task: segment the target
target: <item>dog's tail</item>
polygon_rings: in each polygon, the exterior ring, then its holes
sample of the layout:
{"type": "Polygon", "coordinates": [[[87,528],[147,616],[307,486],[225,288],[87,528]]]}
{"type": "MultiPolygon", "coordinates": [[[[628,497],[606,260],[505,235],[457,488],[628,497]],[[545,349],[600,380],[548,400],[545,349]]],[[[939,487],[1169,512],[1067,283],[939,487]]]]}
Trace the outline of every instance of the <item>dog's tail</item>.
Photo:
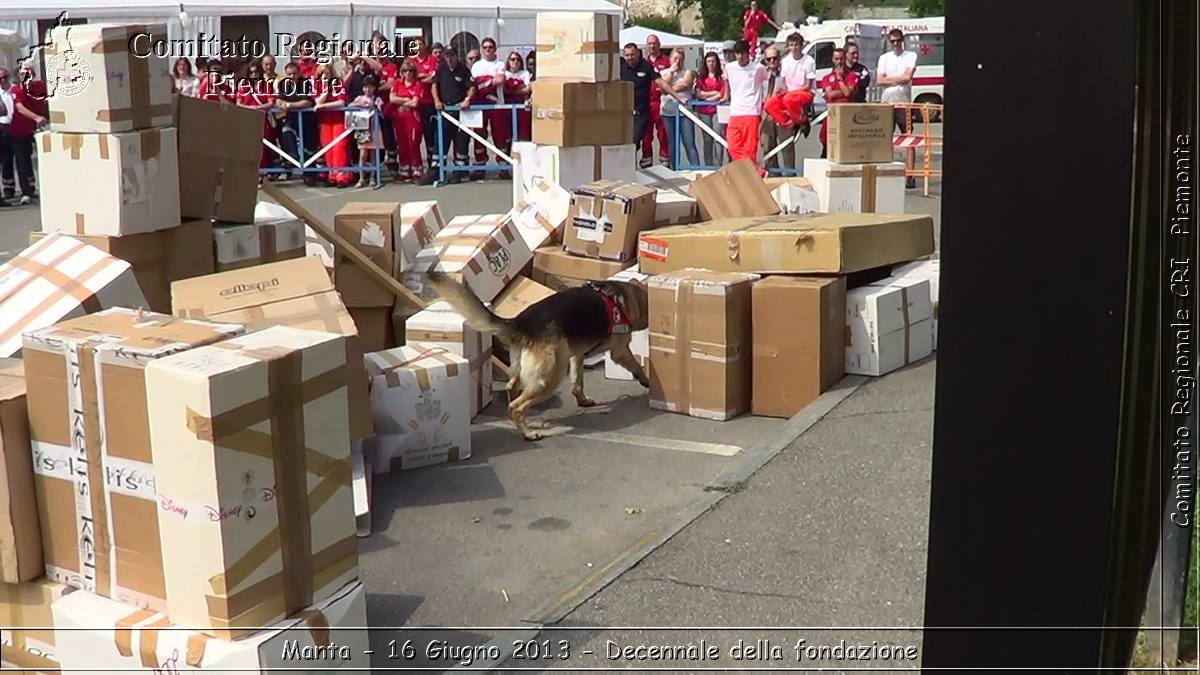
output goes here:
{"type": "Polygon", "coordinates": [[[490,333],[498,337],[508,345],[519,339],[519,334],[512,321],[498,316],[486,307],[472,291],[443,272],[430,272],[427,276],[430,283],[441,299],[450,304],[464,319],[468,326],[477,331],[490,333]]]}

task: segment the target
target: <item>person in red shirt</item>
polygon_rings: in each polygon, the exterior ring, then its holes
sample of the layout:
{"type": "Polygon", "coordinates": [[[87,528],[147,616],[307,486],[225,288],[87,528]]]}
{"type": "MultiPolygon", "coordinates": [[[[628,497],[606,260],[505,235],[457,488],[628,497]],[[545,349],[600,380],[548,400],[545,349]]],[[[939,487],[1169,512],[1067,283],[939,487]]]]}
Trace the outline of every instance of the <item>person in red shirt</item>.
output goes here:
{"type": "Polygon", "coordinates": [[[743,32],[742,39],[748,42],[751,47],[750,58],[755,59],[759,40],[759,30],[762,25],[769,24],[774,27],[777,31],[781,30],[779,25],[774,22],[765,12],[758,8],[758,4],[755,0],[751,0],[748,8],[743,14],[743,32]]]}
{"type": "Polygon", "coordinates": [[[412,40],[413,52],[406,60],[416,68],[417,79],[421,85],[421,95],[418,108],[418,114],[421,119],[426,150],[427,166],[431,172],[436,169],[438,156],[436,134],[436,117],[438,113],[435,107],[432,90],[440,61],[439,57],[431,51],[423,36],[412,40]]]}
{"type": "Polygon", "coordinates": [[[13,108],[9,125],[9,137],[21,193],[20,204],[28,204],[37,198],[35,176],[33,166],[34,135],[38,128],[45,124],[47,90],[45,82],[36,78],[29,62],[23,62],[19,68],[17,82],[8,90],[12,98],[13,108]]]}
{"type": "Polygon", "coordinates": [[[373,69],[379,81],[377,90],[384,103],[379,119],[385,152],[385,162],[393,178],[398,178],[396,133],[392,126],[393,108],[390,98],[391,86],[397,81],[399,74],[399,66],[393,58],[387,39],[382,33],[376,32],[372,36],[374,52],[372,56],[364,59],[373,69]]]}
{"type": "MultiPolygon", "coordinates": [[[[835,48],[832,54],[833,70],[819,81],[819,85],[824,93],[826,105],[834,105],[852,102],[857,86],[857,75],[851,70],[846,67],[844,48],[835,48]]],[[[819,137],[822,147],[821,158],[827,158],[827,119],[822,121],[819,137]]]]}
{"type": "Polygon", "coordinates": [[[417,66],[411,61],[406,61],[399,69],[399,78],[393,82],[390,92],[392,127],[395,133],[399,166],[397,181],[420,181],[423,177],[423,166],[421,156],[421,140],[424,126],[420,110],[425,89],[419,79],[417,66]]]}
{"type": "MultiPolygon", "coordinates": [[[[334,75],[332,65],[328,63],[320,63],[317,67],[313,82],[315,99],[315,104],[320,148],[330,146],[324,155],[325,166],[330,169],[349,166],[346,138],[335,141],[345,130],[345,113],[341,109],[346,103],[346,90],[342,81],[334,75]]],[[[345,171],[330,171],[325,175],[325,180],[340,187],[349,187],[353,181],[352,173],[345,171]]]]}
{"type": "Polygon", "coordinates": [[[204,100],[221,102],[236,103],[236,93],[226,77],[224,68],[219,60],[213,59],[206,63],[207,71],[201,79],[197,92],[197,98],[204,100]]]}
{"type": "MultiPolygon", "coordinates": [[[[275,142],[277,137],[276,128],[274,124],[275,118],[265,113],[275,105],[275,88],[273,82],[265,78],[265,72],[263,66],[257,62],[252,62],[247,71],[247,78],[238,82],[236,94],[237,104],[242,107],[264,112],[264,125],[263,134],[264,140],[275,142]]],[[[268,168],[271,162],[273,151],[264,144],[262,148],[260,159],[260,169],[268,168]]],[[[263,178],[260,174],[259,182],[261,186],[263,178]]]]}
{"type": "MultiPolygon", "coordinates": [[[[667,133],[661,114],[661,101],[659,96],[654,95],[650,96],[650,105],[648,121],[645,134],[642,141],[642,164],[648,166],[653,155],[653,141],[656,134],[658,140],[660,161],[666,164],[669,158],[667,133]]],[[[646,37],[647,53],[644,57],[658,74],[671,67],[670,56],[661,50],[661,42],[657,35],[652,34],[646,37]]]]}
{"type": "Polygon", "coordinates": [[[531,73],[526,70],[524,60],[518,52],[514,51],[507,56],[505,71],[504,94],[506,103],[513,104],[525,104],[525,108],[517,111],[517,141],[529,141],[531,137],[531,124],[532,116],[529,107],[529,99],[531,91],[530,83],[532,79],[531,73]]]}

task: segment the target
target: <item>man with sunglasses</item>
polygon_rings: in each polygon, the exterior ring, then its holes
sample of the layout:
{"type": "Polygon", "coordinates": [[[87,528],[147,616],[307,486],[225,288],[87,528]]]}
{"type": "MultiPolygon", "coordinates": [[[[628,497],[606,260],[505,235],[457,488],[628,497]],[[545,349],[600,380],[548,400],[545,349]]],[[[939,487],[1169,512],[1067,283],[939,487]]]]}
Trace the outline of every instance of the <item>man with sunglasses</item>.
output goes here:
{"type": "MultiPolygon", "coordinates": [[[[882,54],[878,61],[876,78],[877,86],[882,87],[881,102],[894,105],[898,103],[908,103],[912,101],[911,90],[913,77],[917,63],[917,53],[904,49],[904,34],[898,29],[892,29],[887,36],[892,50],[882,54]]],[[[904,131],[904,109],[894,109],[894,125],[897,130],[904,131]]],[[[915,178],[909,177],[906,181],[906,187],[912,188],[916,187],[915,178]]]]}
{"type": "MultiPolygon", "coordinates": [[[[496,105],[504,103],[503,93],[506,68],[505,62],[498,57],[496,41],[490,37],[486,37],[480,42],[482,55],[480,59],[471,65],[471,73],[475,86],[475,97],[472,103],[484,105],[496,105]]],[[[496,147],[506,151],[509,147],[511,131],[511,112],[503,109],[489,109],[482,111],[483,127],[473,130],[482,137],[488,139],[490,130],[490,139],[496,147]]],[[[487,150],[483,143],[474,142],[473,161],[477,166],[487,163],[487,150]]],[[[471,173],[471,180],[481,180],[485,178],[485,171],[475,171],[471,173]]],[[[501,178],[508,178],[509,171],[502,171],[501,178]]]]}

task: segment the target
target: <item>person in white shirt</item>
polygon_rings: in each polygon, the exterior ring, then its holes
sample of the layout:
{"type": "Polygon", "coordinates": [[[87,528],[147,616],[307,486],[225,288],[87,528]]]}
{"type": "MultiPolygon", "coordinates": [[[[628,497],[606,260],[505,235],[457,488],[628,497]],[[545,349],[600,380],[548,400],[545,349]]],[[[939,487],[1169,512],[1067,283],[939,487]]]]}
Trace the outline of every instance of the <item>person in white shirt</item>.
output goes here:
{"type": "MultiPolygon", "coordinates": [[[[730,102],[730,117],[726,130],[726,138],[731,163],[746,157],[757,164],[758,155],[760,118],[763,102],[763,85],[767,81],[769,72],[763,65],[750,59],[750,46],[744,39],[735,43],[734,52],[737,60],[726,65],[726,73],[730,102]]],[[[760,174],[764,173],[760,167],[760,174]]]]}
{"type": "Polygon", "coordinates": [[[2,194],[0,194],[0,206],[7,206],[7,199],[12,199],[15,195],[15,189],[14,156],[9,135],[9,128],[14,110],[14,101],[11,89],[12,85],[10,74],[7,69],[0,67],[0,167],[2,178],[2,194]]]}
{"type": "MultiPolygon", "coordinates": [[[[475,84],[475,96],[471,104],[491,105],[504,103],[504,85],[506,78],[506,63],[498,57],[497,44],[493,38],[485,37],[480,43],[482,56],[470,66],[472,78],[475,84]]],[[[502,150],[507,150],[511,141],[512,114],[510,110],[502,109],[482,110],[483,127],[473,130],[486,139],[489,127],[492,143],[502,150]]],[[[487,150],[480,142],[474,142],[474,164],[481,165],[487,163],[487,150]]],[[[484,171],[476,171],[471,174],[471,179],[484,179],[484,171]]],[[[501,178],[506,178],[509,174],[506,170],[501,173],[501,178]]]]}
{"type": "Polygon", "coordinates": [[[765,104],[765,111],[779,127],[790,128],[799,126],[801,133],[807,136],[808,132],[807,116],[804,111],[813,101],[813,83],[815,79],[815,62],[810,56],[803,54],[803,37],[798,33],[793,33],[787,38],[788,53],[783,58],[779,69],[785,86],[776,90],[776,95],[769,98],[765,104]]]}
{"type": "MultiPolygon", "coordinates": [[[[882,54],[877,62],[876,85],[882,88],[881,102],[891,104],[911,102],[911,90],[913,77],[917,64],[917,53],[904,49],[904,34],[898,29],[892,29],[887,36],[892,50],[882,54]]],[[[897,107],[894,111],[894,127],[903,133],[905,112],[897,107]]],[[[915,187],[915,178],[909,177],[906,182],[907,188],[915,187]]]]}

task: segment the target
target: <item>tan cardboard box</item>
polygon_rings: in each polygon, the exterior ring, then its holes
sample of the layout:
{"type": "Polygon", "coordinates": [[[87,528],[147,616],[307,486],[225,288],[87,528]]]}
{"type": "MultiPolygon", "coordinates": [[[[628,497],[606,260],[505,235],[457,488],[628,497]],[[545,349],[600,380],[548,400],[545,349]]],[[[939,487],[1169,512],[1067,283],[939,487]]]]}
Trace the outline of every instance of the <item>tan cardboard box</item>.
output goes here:
{"type": "Polygon", "coordinates": [[[492,402],[492,360],[491,336],[474,330],[466,324],[465,319],[446,302],[440,301],[407,318],[405,325],[405,344],[420,344],[443,349],[466,360],[469,366],[471,387],[470,408],[471,420],[492,402]]]}
{"type": "MultiPolygon", "coordinates": [[[[214,262],[211,254],[212,224],[203,220],[189,220],[176,227],[138,234],[116,237],[97,235],[70,235],[74,238],[108,253],[130,264],[135,278],[146,300],[147,308],[154,312],[171,313],[170,284],[175,281],[214,273],[214,262]]],[[[43,238],[46,233],[34,231],[30,235],[31,244],[43,238]]]]}
{"type": "Polygon", "coordinates": [[[730,219],[657,229],[643,234],[639,246],[639,270],[651,274],[692,267],[721,271],[738,271],[762,273],[822,273],[845,274],[923,257],[934,252],[933,219],[925,215],[845,214],[841,213],[730,219]]]}
{"type": "MultiPolygon", "coordinates": [[[[514,318],[520,314],[529,307],[554,294],[557,291],[523,276],[519,276],[502,291],[491,304],[491,309],[499,316],[503,318],[514,318]]],[[[495,341],[493,340],[493,350],[495,341]]]]}
{"type": "Polygon", "coordinates": [[[139,611],[103,598],[76,592],[54,603],[52,610],[59,641],[58,649],[64,673],[93,672],[110,668],[112,672],[177,673],[181,672],[250,673],[277,672],[302,666],[304,672],[332,673],[344,669],[349,672],[368,672],[370,664],[365,595],[362,584],[354,581],[319,603],[246,638],[232,642],[220,641],[200,632],[179,629],[163,614],[139,611]]]}
{"type": "Polygon", "coordinates": [[[583,285],[590,281],[599,281],[607,279],[625,269],[633,266],[636,260],[617,261],[603,260],[575,255],[556,247],[542,247],[534,252],[532,279],[538,283],[555,290],[560,290],[583,285]]]}
{"type": "Polygon", "coordinates": [[[842,164],[892,162],[894,155],[893,144],[893,107],[887,104],[848,103],[828,106],[827,128],[829,161],[842,164]]]}
{"type": "Polygon", "coordinates": [[[818,200],[818,210],[822,212],[905,213],[905,166],[901,161],[876,164],[839,164],[823,159],[806,158],[804,162],[804,173],[810,178],[818,200]]]}
{"type": "Polygon", "coordinates": [[[532,123],[532,141],[537,144],[565,147],[627,145],[633,134],[633,83],[620,81],[593,83],[539,77],[533,84],[532,123]]]}
{"type": "Polygon", "coordinates": [[[81,241],[52,232],[0,266],[0,357],[12,357],[21,350],[21,332],[43,328],[61,320],[78,316],[108,307],[141,307],[147,304],[129,264],[81,241]]]}
{"type": "Polygon", "coordinates": [[[341,587],[357,578],[357,543],[351,475],[345,338],[338,335],[275,325],[267,329],[152,361],[145,369],[145,383],[160,512],[159,522],[169,613],[171,620],[226,640],[243,637],[334,595],[341,587]]]}
{"type": "Polygon", "coordinates": [[[179,192],[181,217],[240,223],[254,222],[257,191],[258,167],[262,151],[263,113],[236,106],[176,95],[175,123],[178,133],[179,184],[184,188],[179,192]]]}
{"type": "Polygon", "coordinates": [[[81,134],[50,131],[38,134],[36,140],[39,174],[47,179],[40,181],[40,203],[41,229],[46,232],[116,236],[141,233],[178,226],[181,222],[179,162],[175,127],[113,134],[81,134]]]}
{"type": "Polygon", "coordinates": [[[437,296],[423,286],[420,275],[429,271],[441,271],[456,276],[484,302],[492,301],[520,272],[532,259],[532,251],[511,219],[501,214],[490,214],[475,216],[458,216],[436,235],[430,245],[418,253],[410,274],[405,274],[404,283],[417,294],[430,300],[437,296]]]}
{"type": "Polygon", "coordinates": [[[634,260],[637,256],[637,241],[641,232],[653,227],[655,218],[655,190],[636,184],[602,180],[586,184],[576,189],[572,195],[569,214],[563,240],[563,249],[578,255],[616,261],[634,260]]]}
{"type": "Polygon", "coordinates": [[[687,193],[696,200],[700,221],[747,217],[779,215],[780,209],[754,164],[746,158],[726,165],[716,172],[693,180],[687,193]]]}
{"type": "Polygon", "coordinates": [[[74,589],[43,579],[17,584],[0,583],[0,651],[6,664],[39,671],[57,671],[60,666],[52,606],[71,594],[74,589]]]}
{"type": "Polygon", "coordinates": [[[154,43],[167,40],[168,33],[166,24],[126,25],[102,24],[75,24],[54,27],[42,52],[48,72],[62,74],[48,99],[50,125],[54,131],[102,134],[169,126],[172,121],[171,80],[170,63],[166,56],[155,55],[151,48],[154,43]]]}
{"type": "Polygon", "coordinates": [[[753,338],[752,397],[752,414],[789,418],[845,376],[845,320],[846,285],[843,277],[801,277],[771,276],[756,282],[752,289],[752,334],[753,338]]]}
{"type": "Polygon", "coordinates": [[[621,68],[619,35],[621,27],[618,14],[610,13],[576,12],[550,12],[538,12],[536,20],[536,40],[537,68],[539,76],[568,79],[583,82],[604,82],[620,80],[621,68]]]}
{"type": "Polygon", "coordinates": [[[692,269],[652,276],[648,281],[650,320],[649,348],[651,365],[649,398],[651,408],[717,420],[728,420],[749,409],[751,389],[751,284],[760,277],[754,274],[712,272],[692,269]]]}
{"type": "Polygon", "coordinates": [[[361,368],[363,350],[354,321],[343,304],[320,260],[314,257],[306,257],[175,282],[171,287],[174,315],[245,324],[247,331],[256,331],[275,325],[331,332],[345,337],[350,375],[349,392],[350,404],[349,413],[352,438],[359,439],[373,435],[365,373],[361,368]]]}
{"type": "Polygon", "coordinates": [[[300,220],[263,222],[248,224],[223,224],[212,228],[215,271],[220,272],[305,256],[307,244],[305,226],[300,220]]]}
{"type": "Polygon", "coordinates": [[[637,183],[656,190],[656,203],[654,227],[660,227],[669,225],[690,224],[700,219],[697,200],[688,193],[694,179],[659,164],[637,171],[633,179],[637,183]]]}
{"type": "Polygon", "coordinates": [[[784,185],[793,185],[800,188],[813,189],[813,185],[808,178],[801,176],[768,176],[763,179],[769,190],[773,191],[784,185]]]}
{"type": "Polygon", "coordinates": [[[182,319],[168,315],[116,308],[62,322],[24,335],[23,347],[34,477],[47,578],[132,605],[160,610],[166,608],[162,550],[157,534],[158,507],[144,381],[144,367],[150,362],[200,345],[216,342],[244,332],[241,325],[182,319]]]}
{"type": "Polygon", "coordinates": [[[34,479],[23,363],[17,359],[0,359],[0,583],[15,583],[32,580],[42,576],[44,569],[41,534],[34,488],[34,479]]]}
{"type": "Polygon", "coordinates": [[[393,320],[393,307],[350,307],[348,311],[357,330],[359,342],[364,353],[386,350],[396,346],[398,338],[393,320]]]}
{"type": "Polygon", "coordinates": [[[536,181],[554,184],[568,191],[587,183],[604,178],[612,180],[635,181],[635,168],[637,164],[636,146],[627,142],[621,145],[563,147],[521,141],[512,143],[512,157],[518,161],[513,167],[513,204],[517,204],[524,200],[528,192],[536,189],[536,181]]]}
{"type": "MultiPolygon", "coordinates": [[[[384,270],[393,270],[395,250],[394,235],[400,223],[400,202],[352,202],[343,206],[334,216],[334,228],[338,234],[356,247],[384,270]]],[[[394,294],[346,257],[336,256],[334,274],[336,287],[347,307],[391,307],[395,301],[394,294]]]]}

